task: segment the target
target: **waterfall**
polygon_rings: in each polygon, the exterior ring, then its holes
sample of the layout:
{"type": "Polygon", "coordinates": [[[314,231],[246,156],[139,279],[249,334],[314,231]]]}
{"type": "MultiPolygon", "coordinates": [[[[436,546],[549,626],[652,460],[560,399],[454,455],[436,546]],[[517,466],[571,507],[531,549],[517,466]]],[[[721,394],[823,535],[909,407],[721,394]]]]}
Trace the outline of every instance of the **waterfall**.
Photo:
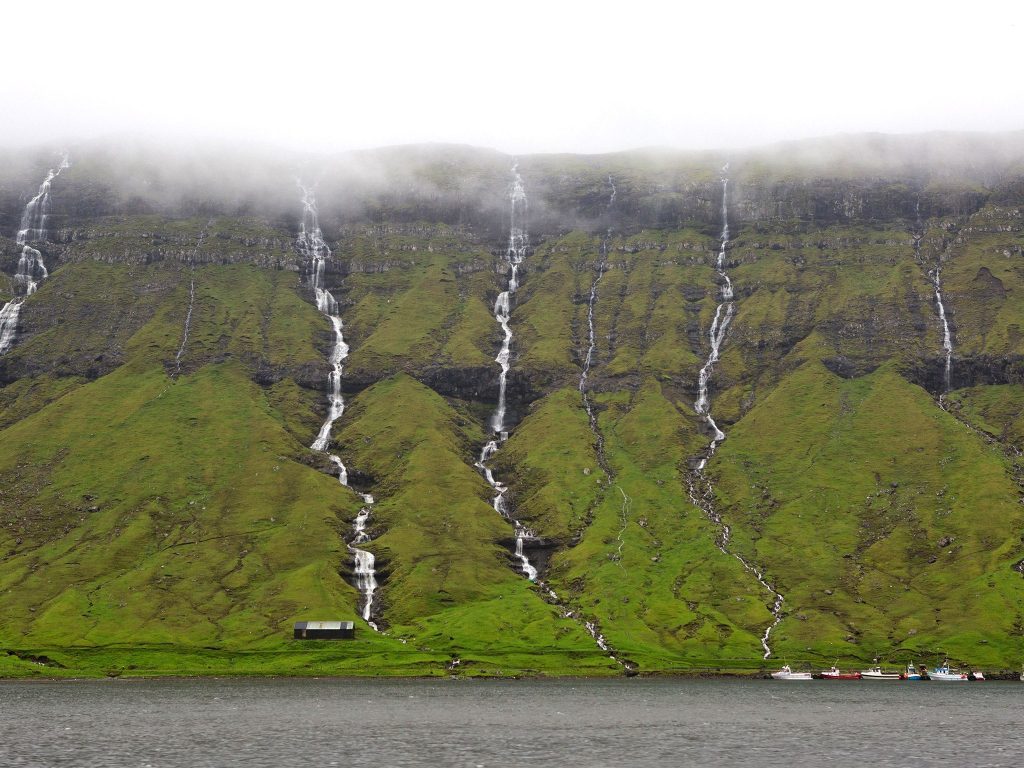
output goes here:
{"type": "Polygon", "coordinates": [[[527,228],[527,198],[517,163],[511,169],[513,180],[509,195],[510,207],[510,233],[505,255],[509,276],[506,290],[498,294],[493,310],[496,321],[503,331],[503,340],[495,361],[500,366],[498,402],[490,421],[492,436],[483,446],[475,466],[480,470],[495,493],[492,503],[494,510],[513,525],[516,539],[515,556],[519,560],[521,573],[531,581],[537,581],[538,572],[524,552],[525,542],[537,538],[532,531],[510,515],[504,498],[508,487],[495,478],[492,471],[486,464],[498,451],[501,443],[508,439],[508,430],[505,421],[507,410],[506,400],[508,375],[513,337],[510,321],[514,297],[519,287],[519,269],[527,255],[529,246],[527,228]]]}
{"type": "Polygon", "coordinates": [[[175,371],[172,377],[179,375],[181,371],[181,363],[190,335],[195,297],[195,259],[213,223],[213,219],[210,219],[199,236],[195,247],[189,257],[190,280],[189,297],[181,344],[175,356],[175,371]]]}
{"type": "Polygon", "coordinates": [[[49,170],[36,195],[27,204],[22,216],[19,229],[16,235],[16,245],[22,249],[14,278],[14,297],[0,309],[0,354],[6,353],[14,344],[21,305],[25,299],[35,293],[39,285],[49,274],[40,251],[32,247],[30,243],[45,242],[47,235],[47,221],[50,209],[50,191],[52,182],[64,170],[70,167],[68,156],[64,154],[58,168],[49,170]]]}
{"type": "MultiPolygon", "coordinates": [[[[951,373],[953,349],[952,336],[942,292],[942,283],[941,279],[943,255],[941,251],[933,269],[926,269],[926,275],[932,286],[938,315],[943,331],[944,372],[943,383],[943,391],[940,397],[940,401],[944,400],[944,395],[951,390],[951,373]]],[[[919,264],[923,264],[921,253],[921,244],[924,234],[924,226],[920,216],[920,201],[915,202],[916,231],[912,233],[915,258],[919,264]]]]}
{"type": "MultiPolygon", "coordinates": [[[[720,238],[720,248],[716,262],[717,273],[722,284],[720,302],[717,306],[709,333],[710,353],[704,365],[700,370],[698,380],[698,398],[694,405],[696,413],[702,417],[714,435],[707,454],[702,460],[698,470],[702,470],[720,442],[725,439],[725,434],[720,429],[711,415],[708,386],[715,364],[719,361],[721,347],[734,313],[733,290],[731,280],[726,271],[725,259],[730,236],[728,222],[727,198],[728,192],[728,177],[722,179],[722,202],[721,211],[723,226],[720,238]]],[[[722,169],[725,174],[729,165],[722,169]]]]}
{"type": "MultiPolygon", "coordinates": [[[[594,316],[595,306],[598,296],[598,287],[607,269],[608,251],[613,230],[609,224],[602,240],[600,250],[600,260],[598,264],[597,274],[592,281],[589,295],[587,316],[588,324],[588,347],[585,357],[578,388],[582,394],[588,414],[592,415],[587,389],[587,381],[593,362],[593,357],[596,350],[596,342],[594,316]]],[[[611,190],[609,200],[606,207],[606,216],[610,216],[616,197],[616,189],[612,177],[609,175],[607,180],[611,190]]]]}
{"type": "MultiPolygon", "coordinates": [[[[612,176],[608,175],[607,182],[610,189],[609,199],[605,210],[606,226],[600,249],[600,259],[597,266],[597,272],[591,282],[587,308],[588,336],[588,345],[581,372],[578,387],[591,431],[594,435],[597,460],[605,475],[604,487],[605,493],[611,486],[615,477],[604,451],[604,438],[598,423],[597,415],[589,396],[589,375],[592,368],[597,347],[595,317],[595,308],[598,298],[598,287],[607,270],[608,256],[613,229],[611,219],[617,192],[612,176]]],[[[596,621],[582,619],[584,628],[601,650],[631,673],[637,666],[632,662],[621,658],[609,644],[596,621]]],[[[624,569],[621,562],[625,531],[628,524],[629,513],[632,500],[619,485],[615,485],[622,497],[620,512],[620,528],[617,535],[616,562],[624,569]]],[[[572,618],[581,618],[573,611],[565,611],[564,616],[572,618]]],[[[558,596],[548,590],[557,602],[558,596]]]]}
{"type": "Polygon", "coordinates": [[[942,296],[941,269],[941,262],[930,273],[933,283],[935,299],[939,316],[943,329],[943,347],[945,360],[944,369],[944,393],[951,390],[951,364],[953,348],[950,328],[945,307],[942,296]]]}
{"type": "Polygon", "coordinates": [[[709,333],[710,353],[699,374],[698,383],[698,397],[694,406],[696,413],[703,418],[712,435],[711,442],[698,463],[689,482],[689,496],[693,504],[703,511],[712,522],[719,527],[718,549],[724,554],[734,557],[773,597],[771,612],[773,619],[760,639],[766,660],[772,652],[769,642],[771,632],[780,623],[784,596],[768,582],[762,570],[748,561],[740,554],[730,551],[731,529],[722,519],[713,503],[714,489],[705,472],[707,463],[726,436],[712,417],[708,385],[735,311],[733,286],[727,271],[726,259],[730,235],[728,220],[728,163],[723,167],[720,247],[716,261],[716,269],[721,287],[721,294],[709,333]],[[703,491],[698,493],[698,486],[703,486],[703,491]]]}
{"type": "MultiPolygon", "coordinates": [[[[309,260],[309,286],[313,291],[318,310],[329,319],[334,333],[334,342],[329,356],[330,370],[327,383],[328,413],[311,447],[314,451],[325,453],[337,469],[340,484],[348,487],[348,472],[340,457],[329,452],[333,423],[343,415],[345,404],[341,392],[342,365],[350,350],[344,339],[342,322],[337,301],[325,287],[325,268],[332,255],[319,226],[317,205],[314,191],[301,185],[303,213],[296,245],[302,257],[309,260]]],[[[353,557],[356,586],[362,596],[361,616],[375,632],[379,627],[371,620],[377,583],[375,576],[375,559],[373,554],[356,546],[371,541],[366,531],[374,502],[372,494],[362,494],[364,505],[353,522],[353,534],[347,548],[353,557]]]]}
{"type": "MultiPolygon", "coordinates": [[[[581,372],[578,386],[591,430],[595,438],[595,445],[598,462],[606,477],[605,488],[609,487],[614,480],[614,474],[607,460],[604,449],[604,439],[598,424],[597,415],[589,395],[589,375],[592,368],[597,345],[595,321],[595,307],[598,300],[599,285],[607,270],[608,256],[613,229],[611,225],[611,217],[616,197],[616,189],[613,178],[610,174],[606,180],[611,191],[605,211],[605,215],[608,221],[600,248],[600,258],[597,268],[597,272],[591,283],[587,309],[588,335],[588,346],[581,372]]],[[[627,523],[627,519],[624,513],[618,539],[620,556],[623,545],[622,537],[627,523]]],[[[619,491],[624,497],[624,510],[628,510],[628,498],[620,486],[619,491]]]]}

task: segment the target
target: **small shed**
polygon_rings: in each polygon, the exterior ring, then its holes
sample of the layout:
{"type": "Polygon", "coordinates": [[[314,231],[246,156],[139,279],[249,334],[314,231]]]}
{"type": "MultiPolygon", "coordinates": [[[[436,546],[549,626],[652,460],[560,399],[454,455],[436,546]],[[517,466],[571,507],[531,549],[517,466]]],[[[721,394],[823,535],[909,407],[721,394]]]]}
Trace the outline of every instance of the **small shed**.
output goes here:
{"type": "Polygon", "coordinates": [[[355,630],[353,621],[304,621],[294,623],[294,639],[354,639],[355,630]]]}

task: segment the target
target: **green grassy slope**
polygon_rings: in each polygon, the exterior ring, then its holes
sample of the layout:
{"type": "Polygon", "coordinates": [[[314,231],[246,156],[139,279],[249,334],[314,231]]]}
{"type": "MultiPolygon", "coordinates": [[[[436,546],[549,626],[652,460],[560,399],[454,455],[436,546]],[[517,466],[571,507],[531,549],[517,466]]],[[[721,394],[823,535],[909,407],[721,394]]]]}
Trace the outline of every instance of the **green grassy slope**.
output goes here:
{"type": "Polygon", "coordinates": [[[887,368],[857,380],[843,381],[814,361],[806,362],[733,429],[714,466],[726,521],[734,524],[735,546],[761,564],[787,597],[787,613],[775,636],[781,653],[791,658],[870,657],[902,651],[945,653],[991,665],[1020,652],[1024,600],[1017,573],[1010,568],[1024,550],[1016,534],[1024,522],[1006,457],[939,409],[928,395],[887,368]]]}

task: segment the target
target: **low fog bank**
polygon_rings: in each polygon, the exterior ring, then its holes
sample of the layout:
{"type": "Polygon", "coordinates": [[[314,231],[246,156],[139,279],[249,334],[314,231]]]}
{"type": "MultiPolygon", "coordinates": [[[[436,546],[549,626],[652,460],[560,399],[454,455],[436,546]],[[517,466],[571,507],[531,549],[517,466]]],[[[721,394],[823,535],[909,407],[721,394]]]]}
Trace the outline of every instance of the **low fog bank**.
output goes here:
{"type": "Polygon", "coordinates": [[[529,199],[531,232],[540,236],[576,228],[596,230],[616,224],[607,205],[615,189],[617,222],[632,227],[676,226],[682,222],[716,223],[723,165],[729,163],[733,205],[741,219],[785,214],[796,217],[829,215],[802,207],[806,192],[885,184],[890,197],[906,187],[904,199],[881,206],[894,215],[908,215],[912,195],[941,214],[943,207],[971,206],[972,189],[1019,195],[1024,174],[1024,133],[933,133],[917,135],[856,134],[790,142],[742,150],[698,151],[651,148],[597,155],[549,154],[515,157],[492,150],[449,144],[410,145],[331,154],[302,153],[253,144],[162,142],[123,138],[25,150],[0,149],[0,235],[12,238],[25,205],[66,150],[71,162],[53,193],[54,226],[74,227],[78,222],[111,216],[152,214],[167,217],[256,217],[293,232],[301,211],[299,183],[316,188],[325,233],[335,236],[349,226],[427,222],[471,228],[497,245],[507,230],[508,197],[514,164],[522,175],[529,199]],[[953,187],[956,195],[929,202],[929,191],[953,187]]]}

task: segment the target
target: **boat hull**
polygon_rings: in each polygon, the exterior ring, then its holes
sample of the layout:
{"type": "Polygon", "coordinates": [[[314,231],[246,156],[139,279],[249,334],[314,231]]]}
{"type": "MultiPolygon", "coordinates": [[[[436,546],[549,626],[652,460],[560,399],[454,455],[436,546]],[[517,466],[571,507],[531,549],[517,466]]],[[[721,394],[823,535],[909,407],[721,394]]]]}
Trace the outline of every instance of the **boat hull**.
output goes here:
{"type": "Polygon", "coordinates": [[[776,672],[771,675],[773,679],[779,680],[798,681],[808,681],[813,679],[811,673],[786,673],[776,672]]]}
{"type": "Polygon", "coordinates": [[[929,679],[933,681],[965,682],[968,680],[967,676],[958,674],[948,673],[941,673],[931,672],[929,675],[929,679]]]}

